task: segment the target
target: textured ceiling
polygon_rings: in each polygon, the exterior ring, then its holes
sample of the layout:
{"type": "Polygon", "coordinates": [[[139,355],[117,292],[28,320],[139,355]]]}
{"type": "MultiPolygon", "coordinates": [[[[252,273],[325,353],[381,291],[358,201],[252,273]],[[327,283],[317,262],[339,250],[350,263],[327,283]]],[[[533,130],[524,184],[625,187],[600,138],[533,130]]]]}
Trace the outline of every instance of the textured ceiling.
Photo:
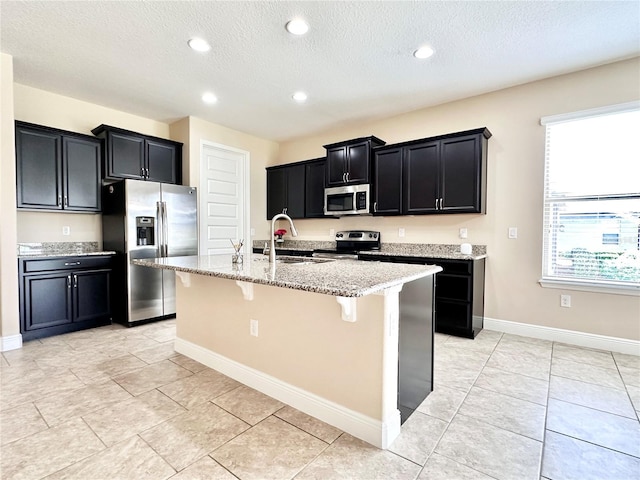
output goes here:
{"type": "Polygon", "coordinates": [[[13,56],[16,82],[169,123],[189,115],[265,138],[283,140],[350,123],[375,119],[639,55],[640,51],[640,3],[636,1],[528,1],[316,2],[256,1],[252,2],[138,1],[20,2],[0,1],[0,50],[13,56]],[[311,28],[305,37],[294,37],[285,31],[284,24],[296,15],[307,20],[311,28]],[[193,36],[205,37],[213,47],[207,54],[197,53],[188,48],[186,41],[193,36]],[[416,61],[411,52],[426,42],[437,52],[428,60],[416,61]],[[213,91],[220,101],[211,107],[201,103],[202,92],[213,91]],[[306,90],[310,99],[302,106],[290,99],[295,90],[306,90]]]}

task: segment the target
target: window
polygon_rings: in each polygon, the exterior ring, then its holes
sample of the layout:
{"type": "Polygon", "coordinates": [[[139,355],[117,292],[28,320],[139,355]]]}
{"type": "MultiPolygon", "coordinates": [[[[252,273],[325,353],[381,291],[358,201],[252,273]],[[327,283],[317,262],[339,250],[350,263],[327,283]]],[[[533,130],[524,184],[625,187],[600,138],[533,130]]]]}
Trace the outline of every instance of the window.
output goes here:
{"type": "Polygon", "coordinates": [[[543,263],[541,285],[546,286],[558,286],[602,290],[612,289],[617,293],[640,293],[640,102],[575,113],[542,118],[541,123],[546,126],[543,263]]]}

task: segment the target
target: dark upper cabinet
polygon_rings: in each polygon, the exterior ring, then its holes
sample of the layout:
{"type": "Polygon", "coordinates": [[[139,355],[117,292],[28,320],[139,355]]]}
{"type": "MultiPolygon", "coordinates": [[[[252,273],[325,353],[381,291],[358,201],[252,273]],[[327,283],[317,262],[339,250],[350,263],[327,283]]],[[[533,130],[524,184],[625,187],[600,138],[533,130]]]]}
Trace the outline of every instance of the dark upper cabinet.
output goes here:
{"type": "Polygon", "coordinates": [[[100,185],[101,181],[101,142],[94,139],[87,139],[63,136],[62,144],[63,148],[63,172],[64,190],[66,197],[64,208],[77,211],[85,210],[92,211],[100,211],[101,203],[100,185]]]}
{"type": "Polygon", "coordinates": [[[305,206],[305,166],[301,164],[287,165],[267,168],[267,220],[279,213],[285,213],[292,218],[304,218],[305,206]]]}
{"type": "Polygon", "coordinates": [[[372,152],[373,147],[385,145],[385,142],[374,136],[370,136],[327,145],[323,146],[327,150],[326,171],[326,186],[336,186],[363,183],[369,183],[370,179],[372,152]]]}
{"type": "Polygon", "coordinates": [[[491,134],[486,128],[474,130],[407,142],[374,149],[374,215],[402,215],[459,213],[486,213],[486,181],[487,141],[491,134]],[[401,207],[397,206],[401,197],[401,207]]]}
{"type": "Polygon", "coordinates": [[[321,158],[309,162],[305,164],[305,218],[324,218],[324,194],[326,170],[326,158],[321,158]]]}
{"type": "Polygon", "coordinates": [[[403,149],[400,147],[394,147],[390,148],[385,147],[375,150],[373,160],[373,215],[402,215],[402,163],[403,149]]]}
{"type": "Polygon", "coordinates": [[[101,125],[92,130],[95,135],[105,140],[105,148],[104,175],[106,179],[122,179],[127,178],[177,184],[182,183],[182,143],[150,136],[106,125],[101,125]]]}
{"type": "Polygon", "coordinates": [[[404,152],[403,169],[405,189],[404,196],[404,214],[435,213],[438,209],[439,204],[440,164],[440,143],[436,141],[405,147],[404,152]]]}
{"type": "Polygon", "coordinates": [[[96,138],[62,130],[16,121],[16,160],[17,208],[96,212],[100,212],[101,154],[101,142],[96,138]]]}

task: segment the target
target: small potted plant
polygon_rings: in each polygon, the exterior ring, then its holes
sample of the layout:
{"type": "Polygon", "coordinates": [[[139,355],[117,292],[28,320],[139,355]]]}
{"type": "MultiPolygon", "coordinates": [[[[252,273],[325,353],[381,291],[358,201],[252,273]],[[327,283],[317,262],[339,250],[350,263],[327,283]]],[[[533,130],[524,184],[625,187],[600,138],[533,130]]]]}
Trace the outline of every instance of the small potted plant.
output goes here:
{"type": "Polygon", "coordinates": [[[274,236],[276,237],[276,243],[282,243],[284,242],[283,235],[287,233],[287,230],[285,229],[279,229],[274,232],[274,236]]]}

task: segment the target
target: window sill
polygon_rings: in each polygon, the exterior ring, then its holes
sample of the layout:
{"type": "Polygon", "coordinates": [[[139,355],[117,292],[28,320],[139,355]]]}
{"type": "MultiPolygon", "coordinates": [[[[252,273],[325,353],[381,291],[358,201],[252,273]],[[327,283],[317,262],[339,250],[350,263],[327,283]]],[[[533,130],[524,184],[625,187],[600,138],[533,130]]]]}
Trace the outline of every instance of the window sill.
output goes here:
{"type": "Polygon", "coordinates": [[[543,288],[551,288],[567,290],[583,291],[597,293],[634,296],[640,296],[640,285],[636,284],[634,285],[622,284],[613,282],[579,281],[575,280],[555,279],[544,278],[537,281],[543,288]]]}

